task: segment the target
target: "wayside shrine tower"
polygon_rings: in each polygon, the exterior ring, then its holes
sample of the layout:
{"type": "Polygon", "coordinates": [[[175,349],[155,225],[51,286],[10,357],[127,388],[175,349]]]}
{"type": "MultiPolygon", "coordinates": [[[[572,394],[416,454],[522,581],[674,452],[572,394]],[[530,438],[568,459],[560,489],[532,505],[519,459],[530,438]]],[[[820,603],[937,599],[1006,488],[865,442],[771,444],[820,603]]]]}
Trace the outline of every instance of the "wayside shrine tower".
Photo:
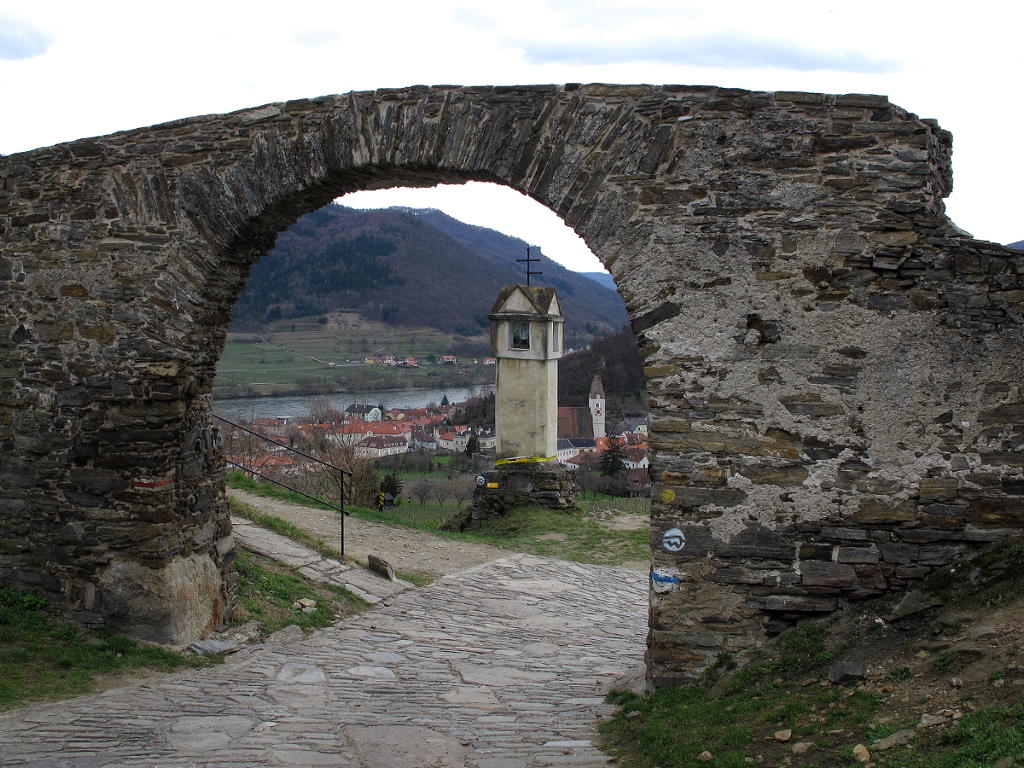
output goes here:
{"type": "Polygon", "coordinates": [[[557,449],[558,359],[562,356],[564,320],[554,288],[519,285],[506,286],[501,290],[490,315],[492,353],[497,359],[495,412],[497,444],[497,458],[523,457],[546,460],[555,458],[557,449]]]}

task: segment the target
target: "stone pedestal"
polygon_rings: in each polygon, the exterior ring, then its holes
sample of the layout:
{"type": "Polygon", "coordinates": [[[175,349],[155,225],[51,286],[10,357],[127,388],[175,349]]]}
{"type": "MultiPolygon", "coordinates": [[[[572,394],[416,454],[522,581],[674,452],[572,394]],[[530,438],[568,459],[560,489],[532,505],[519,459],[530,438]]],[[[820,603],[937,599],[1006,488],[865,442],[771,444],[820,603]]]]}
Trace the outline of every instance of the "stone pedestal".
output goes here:
{"type": "Polygon", "coordinates": [[[559,509],[576,507],[579,488],[575,472],[555,462],[533,462],[529,463],[504,464],[479,474],[469,520],[493,519],[504,515],[516,507],[530,505],[540,505],[559,509]]]}

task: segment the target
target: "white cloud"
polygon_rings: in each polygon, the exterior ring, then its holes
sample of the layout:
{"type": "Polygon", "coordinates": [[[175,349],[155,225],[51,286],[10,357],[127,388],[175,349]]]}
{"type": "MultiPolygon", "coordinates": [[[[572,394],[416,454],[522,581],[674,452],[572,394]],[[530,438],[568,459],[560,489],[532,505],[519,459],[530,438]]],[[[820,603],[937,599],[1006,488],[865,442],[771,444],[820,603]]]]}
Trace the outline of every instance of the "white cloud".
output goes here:
{"type": "Polygon", "coordinates": [[[665,64],[740,70],[764,68],[804,71],[816,70],[878,74],[895,71],[900,66],[894,59],[871,56],[852,50],[818,50],[790,41],[721,33],[712,36],[671,38],[661,37],[609,41],[577,39],[546,40],[528,39],[518,43],[530,62],[539,64],[566,63],[585,65],[599,65],[635,62],[657,62],[665,64]]]}
{"type": "Polygon", "coordinates": [[[0,10],[0,60],[15,61],[41,56],[46,53],[53,41],[53,36],[38,29],[28,22],[0,10]]]}

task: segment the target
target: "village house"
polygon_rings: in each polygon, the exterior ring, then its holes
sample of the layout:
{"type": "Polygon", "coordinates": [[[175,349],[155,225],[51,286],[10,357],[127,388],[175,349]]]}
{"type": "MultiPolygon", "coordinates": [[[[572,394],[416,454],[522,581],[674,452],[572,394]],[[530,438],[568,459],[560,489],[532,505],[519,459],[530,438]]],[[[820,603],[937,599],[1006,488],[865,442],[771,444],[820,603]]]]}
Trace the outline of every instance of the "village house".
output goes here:
{"type": "Polygon", "coordinates": [[[620,435],[621,440],[625,446],[645,446],[648,441],[648,435],[643,432],[625,432],[620,435]]]}
{"type": "Polygon", "coordinates": [[[567,460],[583,452],[596,452],[596,441],[592,438],[560,438],[557,442],[557,449],[556,456],[559,463],[565,464],[567,460]]]}
{"type": "Polygon", "coordinates": [[[647,416],[632,416],[626,418],[615,425],[615,431],[620,434],[633,432],[637,433],[648,434],[647,416]]]}
{"type": "Polygon", "coordinates": [[[374,435],[380,436],[385,435],[392,435],[407,436],[411,431],[413,426],[411,423],[402,421],[379,421],[366,421],[366,426],[370,431],[374,435]]]}
{"type": "Polygon", "coordinates": [[[647,469],[649,466],[647,447],[633,447],[625,449],[623,459],[627,469],[647,469]]]}
{"type": "Polygon", "coordinates": [[[418,450],[433,451],[438,449],[438,443],[433,431],[420,426],[416,426],[412,430],[409,437],[410,443],[410,450],[418,450]]]}
{"type": "Polygon", "coordinates": [[[597,471],[600,464],[600,455],[595,452],[588,451],[586,452],[581,452],[561,462],[567,469],[597,471]]]}
{"type": "Polygon", "coordinates": [[[368,423],[360,420],[336,427],[327,435],[328,439],[337,444],[355,445],[365,438],[374,435],[373,431],[369,428],[368,423]]]}
{"type": "Polygon", "coordinates": [[[365,404],[353,404],[346,408],[346,414],[352,418],[359,418],[367,422],[380,420],[383,416],[379,407],[365,404]]]}
{"type": "Polygon", "coordinates": [[[404,453],[408,452],[408,443],[404,437],[393,435],[374,435],[363,439],[355,445],[356,456],[374,459],[386,456],[404,453]]]}
{"type": "Polygon", "coordinates": [[[438,450],[446,450],[454,452],[456,449],[456,436],[454,432],[446,431],[437,435],[437,444],[438,450]]]}
{"type": "Polygon", "coordinates": [[[496,450],[497,438],[494,428],[489,429],[482,429],[477,432],[479,451],[483,452],[496,450]]]}

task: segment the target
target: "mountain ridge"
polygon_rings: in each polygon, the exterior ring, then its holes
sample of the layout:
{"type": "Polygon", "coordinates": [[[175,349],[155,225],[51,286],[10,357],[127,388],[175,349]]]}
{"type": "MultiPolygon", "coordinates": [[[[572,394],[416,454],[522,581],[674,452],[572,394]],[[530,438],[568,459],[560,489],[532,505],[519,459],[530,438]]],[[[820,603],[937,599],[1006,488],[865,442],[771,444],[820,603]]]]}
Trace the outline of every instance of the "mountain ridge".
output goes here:
{"type": "MultiPolygon", "coordinates": [[[[233,330],[256,330],[274,320],[321,315],[340,308],[357,308],[366,317],[396,324],[425,326],[469,336],[487,334],[489,327],[488,313],[502,285],[524,281],[523,266],[514,261],[525,254],[527,242],[489,229],[461,222],[435,209],[388,208],[360,210],[332,203],[299,219],[279,235],[274,247],[253,268],[243,292],[235,306],[232,324],[233,330]]],[[[619,329],[627,320],[624,304],[618,294],[579,273],[571,272],[533,248],[531,252],[542,260],[537,267],[544,274],[538,282],[556,287],[566,318],[566,344],[576,346],[619,329]]]]}

